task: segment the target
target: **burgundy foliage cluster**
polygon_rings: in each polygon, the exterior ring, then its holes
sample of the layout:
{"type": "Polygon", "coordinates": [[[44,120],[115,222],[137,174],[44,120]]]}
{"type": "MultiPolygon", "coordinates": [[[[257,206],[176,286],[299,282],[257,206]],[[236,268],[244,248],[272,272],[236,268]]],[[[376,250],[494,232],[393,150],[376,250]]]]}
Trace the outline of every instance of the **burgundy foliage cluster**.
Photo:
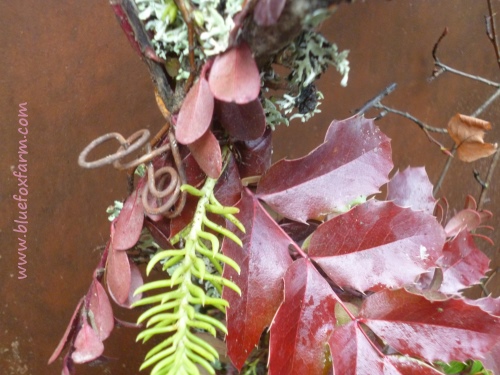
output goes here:
{"type": "MultiPolygon", "coordinates": [[[[227,350],[234,367],[240,371],[268,327],[270,332],[268,366],[270,375],[313,374],[440,374],[433,364],[438,361],[481,359],[487,368],[500,372],[500,300],[488,297],[473,301],[464,297],[460,291],[479,282],[488,270],[489,259],[476,247],[473,233],[491,214],[486,211],[478,212],[472,199],[467,199],[466,208],[448,220],[432,196],[432,187],[423,168],[410,168],[389,178],[392,168],[390,140],[369,119],[359,116],[331,123],[323,143],[306,156],[295,160],[282,160],[271,166],[271,137],[259,99],[260,85],[259,71],[248,46],[243,42],[204,64],[199,78],[189,92],[175,121],[175,136],[182,145],[183,161],[189,184],[200,187],[206,176],[218,179],[216,194],[221,204],[239,207],[238,218],[247,230],[244,234],[228,221],[225,225],[242,239],[243,248],[225,239],[221,250],[240,265],[241,274],[227,266],[223,276],[241,287],[242,296],[225,287],[223,297],[231,303],[227,313],[227,350]],[[228,144],[233,155],[224,168],[220,144],[228,144]],[[242,178],[262,176],[256,186],[242,186],[242,178]],[[387,196],[381,200],[379,190],[387,184],[387,196]]],[[[111,224],[111,235],[88,292],[79,303],[64,336],[49,362],[53,362],[68,345],[63,374],[73,373],[73,364],[103,360],[103,343],[117,322],[102,283],[105,269],[108,293],[117,304],[127,307],[134,301],[133,292],[142,282],[140,271],[131,259],[131,253],[145,227],[162,248],[173,248],[169,241],[193,218],[196,199],[189,199],[180,216],[172,219],[144,213],[141,196],[145,181],[140,180],[135,191],[128,197],[120,214],[111,224]]],[[[263,25],[275,22],[285,1],[259,1],[255,11],[263,25]]],[[[152,162],[157,167],[174,164],[167,157],[159,156],[152,162]]]]}

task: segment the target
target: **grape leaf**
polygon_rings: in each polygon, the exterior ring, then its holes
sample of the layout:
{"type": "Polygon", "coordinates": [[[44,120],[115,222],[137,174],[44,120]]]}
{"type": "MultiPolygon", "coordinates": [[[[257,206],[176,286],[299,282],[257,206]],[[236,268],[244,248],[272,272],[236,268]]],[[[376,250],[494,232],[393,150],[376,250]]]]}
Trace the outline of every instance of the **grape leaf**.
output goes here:
{"type": "MultiPolygon", "coordinates": [[[[229,301],[230,305],[227,311],[227,322],[228,334],[226,338],[228,350],[228,354],[236,368],[241,369],[252,350],[258,343],[262,332],[270,323],[283,298],[283,275],[292,262],[288,252],[288,246],[293,242],[281,229],[261,206],[256,198],[249,190],[245,188],[242,198],[236,207],[240,209],[240,214],[236,215],[246,229],[246,233],[242,236],[243,248],[231,241],[224,240],[222,248],[224,254],[235,260],[242,269],[239,275],[230,267],[224,267],[224,277],[230,279],[240,287],[242,292],[241,297],[229,288],[224,288],[223,297],[229,301]]],[[[235,227],[228,222],[228,228],[234,232],[235,227]]]]}
{"type": "Polygon", "coordinates": [[[440,256],[445,240],[444,231],[433,216],[417,211],[397,206],[391,202],[369,201],[320,225],[312,237],[309,246],[309,254],[337,285],[363,291],[379,286],[398,288],[414,281],[416,277],[434,265],[440,256]]]}
{"type": "Polygon", "coordinates": [[[211,131],[209,129],[203,136],[196,141],[188,145],[189,148],[193,156],[200,167],[206,175],[212,178],[218,178],[222,170],[222,156],[219,143],[211,131]]]}
{"type": "Polygon", "coordinates": [[[89,309],[92,313],[95,324],[95,328],[97,329],[97,334],[100,340],[103,341],[108,338],[114,326],[114,320],[112,308],[108,297],[103,287],[99,281],[94,278],[87,295],[89,309]]]}
{"type": "Polygon", "coordinates": [[[138,188],[127,198],[119,215],[114,222],[114,229],[112,237],[112,245],[114,250],[126,250],[132,248],[137,242],[140,236],[142,230],[144,219],[144,212],[141,197],[141,193],[138,188]]]}
{"type": "Polygon", "coordinates": [[[431,362],[438,360],[449,362],[453,360],[464,361],[471,358],[482,358],[500,339],[500,319],[493,317],[477,307],[466,304],[463,300],[455,299],[444,301],[430,301],[421,296],[411,294],[404,290],[398,290],[394,291],[384,290],[368,297],[364,302],[360,311],[360,322],[364,323],[378,336],[385,342],[400,353],[405,354],[431,362]]]}
{"type": "Polygon", "coordinates": [[[346,210],[355,199],[379,192],[380,186],[388,181],[388,174],[392,167],[390,140],[375,126],[373,120],[356,116],[342,121],[333,121],[328,129],[324,143],[303,158],[292,160],[282,160],[272,166],[261,180],[257,190],[258,197],[263,200],[281,215],[293,220],[303,222],[309,219],[333,212],[346,210]]]}
{"type": "Polygon", "coordinates": [[[453,240],[446,243],[443,249],[443,256],[439,259],[437,263],[443,270],[443,281],[439,290],[444,293],[451,294],[457,294],[459,290],[464,289],[474,284],[479,283],[480,279],[484,277],[489,268],[489,258],[478,249],[475,244],[472,235],[467,231],[461,231],[453,240]]]}
{"type": "Polygon", "coordinates": [[[325,347],[328,339],[334,329],[335,317],[333,313],[337,298],[326,280],[320,275],[311,262],[305,259],[301,259],[294,262],[287,271],[284,277],[285,298],[274,318],[270,329],[271,333],[269,347],[269,375],[282,375],[322,374],[328,365],[328,354],[325,347]]]}
{"type": "Polygon", "coordinates": [[[227,102],[234,102],[238,104],[245,104],[254,101],[259,95],[261,82],[258,68],[248,45],[244,42],[239,45],[217,56],[214,61],[209,76],[209,82],[210,88],[215,98],[227,102]]]}
{"type": "Polygon", "coordinates": [[[104,350],[104,346],[98,335],[90,325],[88,324],[87,319],[84,319],[82,328],[79,331],[76,337],[74,344],[75,351],[71,355],[72,360],[76,363],[83,363],[91,361],[97,358],[102,354],[104,350]]]}
{"type": "Polygon", "coordinates": [[[285,6],[286,0],[260,0],[256,5],[254,11],[254,19],[257,25],[262,26],[269,26],[275,24],[280,16],[285,6]]]}
{"type": "Polygon", "coordinates": [[[263,134],[266,128],[266,120],[262,105],[259,99],[257,99],[242,105],[220,101],[216,101],[216,114],[222,125],[226,129],[230,136],[237,140],[244,141],[254,140],[260,138],[263,134]]]}
{"type": "Polygon", "coordinates": [[[408,167],[405,171],[396,173],[389,182],[387,187],[388,189],[387,199],[402,207],[409,207],[415,210],[421,210],[432,215],[433,213],[436,202],[432,193],[433,187],[428,177],[424,167],[414,168],[408,167]]]}
{"type": "Polygon", "coordinates": [[[421,374],[424,375],[437,375],[442,373],[422,362],[412,358],[395,355],[383,355],[375,350],[363,329],[360,327],[358,322],[352,321],[341,327],[336,328],[328,341],[332,355],[332,360],[335,371],[335,374],[349,375],[366,374],[377,375],[396,374],[407,375],[421,374]]]}
{"type": "Polygon", "coordinates": [[[197,82],[193,86],[186,96],[179,113],[175,129],[175,136],[179,143],[186,144],[190,144],[199,139],[207,131],[210,126],[214,109],[214,98],[207,81],[202,74],[197,82]]]}

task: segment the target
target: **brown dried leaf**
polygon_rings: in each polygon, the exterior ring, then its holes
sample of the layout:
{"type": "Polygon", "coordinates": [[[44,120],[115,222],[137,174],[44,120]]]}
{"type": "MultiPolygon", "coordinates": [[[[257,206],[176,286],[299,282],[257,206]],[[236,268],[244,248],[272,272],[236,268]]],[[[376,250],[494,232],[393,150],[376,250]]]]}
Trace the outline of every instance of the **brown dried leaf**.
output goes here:
{"type": "Polygon", "coordinates": [[[497,144],[485,143],[483,139],[486,130],[491,130],[492,126],[489,122],[473,117],[460,114],[457,114],[451,118],[448,124],[448,131],[451,137],[457,145],[457,155],[460,160],[466,162],[471,162],[492,155],[497,149],[497,144]]]}

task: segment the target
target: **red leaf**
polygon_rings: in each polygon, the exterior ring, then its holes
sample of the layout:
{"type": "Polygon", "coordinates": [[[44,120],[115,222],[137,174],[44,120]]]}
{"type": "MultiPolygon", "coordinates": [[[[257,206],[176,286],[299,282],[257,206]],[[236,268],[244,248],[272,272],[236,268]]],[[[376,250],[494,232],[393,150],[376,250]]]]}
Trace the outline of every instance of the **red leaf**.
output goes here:
{"type": "Polygon", "coordinates": [[[257,25],[262,26],[269,26],[275,24],[280,16],[285,6],[286,0],[260,0],[255,7],[254,12],[254,19],[257,25]]]}
{"type": "Polygon", "coordinates": [[[132,304],[142,298],[142,293],[138,294],[139,295],[134,296],[134,292],[138,287],[143,285],[143,281],[142,276],[138,268],[134,263],[130,262],[131,280],[130,287],[127,298],[123,303],[118,301],[116,297],[112,293],[110,289],[110,294],[114,301],[121,307],[129,309],[132,309],[132,304]]]}
{"type": "Polygon", "coordinates": [[[362,331],[357,325],[357,322],[352,321],[344,326],[336,327],[328,342],[332,358],[333,365],[335,370],[335,374],[351,375],[364,374],[370,374],[374,375],[383,374],[383,365],[381,360],[362,331]]]}
{"type": "Polygon", "coordinates": [[[416,211],[420,210],[432,215],[433,213],[436,202],[432,194],[433,188],[425,171],[425,167],[413,168],[408,167],[405,171],[396,173],[388,184],[388,192],[387,199],[402,207],[409,207],[416,211]]]}
{"type": "Polygon", "coordinates": [[[476,307],[468,305],[463,300],[453,299],[441,302],[430,301],[421,296],[411,294],[403,290],[392,291],[384,290],[368,297],[364,302],[360,312],[361,322],[365,324],[386,343],[399,352],[431,362],[438,360],[449,362],[453,360],[464,361],[471,358],[482,358],[500,339],[500,319],[493,317],[476,307]]]}
{"type": "Polygon", "coordinates": [[[500,372],[500,340],[492,349],[489,353],[486,354],[485,358],[482,362],[485,368],[492,371],[494,375],[495,374],[499,374],[500,372]]]}
{"type": "Polygon", "coordinates": [[[223,127],[226,129],[230,136],[237,140],[244,141],[254,140],[259,138],[263,135],[266,128],[266,119],[264,113],[263,108],[259,99],[256,99],[246,104],[242,105],[233,103],[229,103],[217,100],[216,113],[223,127]]]}
{"type": "Polygon", "coordinates": [[[188,146],[193,156],[200,167],[206,174],[208,176],[212,178],[218,178],[221,173],[222,167],[222,158],[220,146],[217,140],[211,131],[209,129],[203,136],[193,143],[188,146]]]}
{"type": "Polygon", "coordinates": [[[170,222],[172,222],[164,217],[161,221],[153,221],[148,218],[145,220],[144,225],[148,230],[156,243],[163,249],[167,249],[172,247],[169,240],[170,236],[170,222]]]}
{"type": "Polygon", "coordinates": [[[114,231],[112,235],[112,245],[114,250],[126,250],[132,248],[137,242],[140,236],[142,230],[144,219],[144,214],[143,207],[140,196],[141,194],[139,190],[135,190],[126,200],[121,211],[114,224],[114,231]]]}
{"type": "Polygon", "coordinates": [[[86,298],[90,299],[89,300],[88,306],[93,315],[94,320],[97,330],[99,340],[103,341],[108,338],[114,326],[114,320],[112,308],[108,297],[101,283],[94,278],[86,298]]]}
{"type": "Polygon", "coordinates": [[[379,286],[398,288],[414,281],[417,276],[434,266],[441,253],[445,240],[444,231],[433,216],[406,208],[401,208],[390,202],[369,201],[357,206],[347,213],[337,216],[319,226],[313,235],[309,247],[309,254],[337,285],[363,291],[379,286]]]}
{"type": "Polygon", "coordinates": [[[466,300],[467,303],[474,306],[478,306],[480,308],[491,315],[495,316],[500,317],[500,297],[495,298],[491,297],[486,297],[475,300],[466,300]]]}
{"type": "Polygon", "coordinates": [[[207,131],[210,126],[214,109],[214,98],[207,81],[203,75],[193,86],[186,96],[179,113],[175,129],[175,135],[177,140],[183,144],[190,144],[199,139],[207,131]]]}
{"type": "Polygon", "coordinates": [[[238,164],[240,175],[242,178],[261,175],[268,170],[271,165],[272,149],[272,129],[267,128],[263,136],[256,140],[241,142],[234,142],[239,155],[238,164]]]}
{"type": "Polygon", "coordinates": [[[232,155],[229,159],[227,166],[226,166],[222,175],[219,179],[214,189],[214,195],[219,202],[224,206],[234,206],[241,198],[242,186],[241,181],[238,170],[235,160],[232,155]]]}
{"type": "Polygon", "coordinates": [[[260,91],[260,76],[257,65],[247,44],[243,42],[239,45],[217,56],[215,59],[209,75],[209,83],[211,91],[217,99],[227,102],[234,102],[238,104],[245,104],[257,99],[260,91]]]}
{"type": "MultiPolygon", "coordinates": [[[[282,279],[285,272],[292,262],[288,252],[288,247],[292,242],[262,207],[250,191],[245,188],[242,199],[237,205],[241,212],[237,216],[246,229],[246,234],[242,235],[243,249],[232,241],[224,240],[222,248],[225,255],[236,261],[241,268],[240,276],[230,267],[224,267],[224,277],[230,279],[240,287],[242,292],[241,297],[228,288],[224,288],[223,297],[229,301],[230,307],[227,311],[227,325],[229,333],[226,338],[228,349],[228,354],[236,368],[241,369],[252,350],[258,343],[262,332],[270,323],[283,298],[283,288],[282,279]]],[[[235,230],[234,226],[228,224],[229,230],[235,230]]]]}
{"type": "Polygon", "coordinates": [[[465,209],[460,211],[454,216],[449,220],[444,229],[446,233],[447,237],[454,237],[458,235],[462,230],[466,229],[470,231],[476,229],[481,223],[481,218],[480,213],[476,211],[471,209],[465,209]]]}
{"type": "Polygon", "coordinates": [[[75,351],[71,355],[72,360],[76,363],[84,363],[89,362],[97,358],[102,354],[104,350],[104,346],[98,335],[88,323],[86,319],[83,320],[83,325],[76,337],[74,344],[75,351]]]}
{"type": "Polygon", "coordinates": [[[112,298],[119,304],[124,304],[128,297],[131,284],[131,271],[127,253],[123,251],[117,251],[110,247],[109,255],[108,256],[106,270],[107,268],[106,277],[108,290],[112,298]]]}
{"type": "Polygon", "coordinates": [[[80,313],[81,313],[80,309],[85,298],[81,298],[77,305],[77,306],[63,335],[63,336],[57,346],[50,358],[49,357],[48,364],[53,363],[57,358],[66,345],[69,340],[73,337],[77,326],[80,319],[80,313]]]}
{"type": "Polygon", "coordinates": [[[350,375],[364,374],[377,375],[397,374],[406,375],[437,375],[442,373],[432,368],[423,362],[417,360],[406,356],[392,355],[382,355],[375,350],[363,330],[358,323],[353,321],[341,327],[336,328],[328,342],[330,347],[335,374],[350,375]]]}
{"type": "Polygon", "coordinates": [[[381,185],[387,182],[387,175],[392,168],[390,140],[374,125],[373,121],[356,116],[345,120],[332,122],[328,130],[324,143],[305,157],[291,161],[282,160],[271,167],[261,180],[257,190],[258,196],[280,214],[296,221],[304,222],[309,219],[333,212],[346,210],[352,202],[360,197],[377,193],[381,185]]]}
{"type": "Polygon", "coordinates": [[[467,231],[462,231],[453,240],[446,243],[443,249],[443,256],[439,259],[437,263],[443,270],[443,281],[439,290],[444,293],[451,294],[457,294],[459,290],[464,289],[474,284],[479,283],[480,279],[484,277],[489,268],[489,258],[478,249],[475,244],[471,234],[467,231]]]}
{"type": "Polygon", "coordinates": [[[285,375],[322,374],[327,364],[327,353],[325,349],[326,343],[334,328],[335,322],[334,309],[337,298],[329,285],[308,260],[302,259],[294,262],[284,276],[285,297],[274,319],[270,329],[271,333],[269,347],[269,375],[276,375],[281,374],[285,375]]]}

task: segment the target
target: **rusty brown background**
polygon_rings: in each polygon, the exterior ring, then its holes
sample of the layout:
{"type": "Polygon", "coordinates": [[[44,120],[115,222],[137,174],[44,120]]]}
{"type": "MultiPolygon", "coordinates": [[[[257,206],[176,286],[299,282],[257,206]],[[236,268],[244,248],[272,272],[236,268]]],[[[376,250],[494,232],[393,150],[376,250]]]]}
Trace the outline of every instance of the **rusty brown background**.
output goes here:
{"type": "MultiPolygon", "coordinates": [[[[62,334],[78,300],[86,292],[100,253],[94,249],[106,242],[110,231],[104,210],[115,199],[124,199],[126,192],[125,177],[111,168],[81,170],[76,162],[79,153],[89,141],[106,132],[115,131],[130,134],[138,128],[160,129],[163,122],[155,103],[147,70],[128,43],[105,0],[84,1],[0,1],[0,117],[2,145],[0,199],[2,210],[0,221],[0,366],[1,374],[59,374],[61,361],[49,367],[45,365],[62,334]],[[17,235],[12,231],[18,208],[11,196],[17,192],[17,181],[11,174],[11,167],[16,165],[19,135],[17,128],[18,104],[27,101],[29,127],[29,218],[26,280],[17,280],[17,235]]],[[[343,49],[350,49],[351,73],[348,88],[339,87],[340,78],[333,70],[324,76],[320,85],[326,96],[322,114],[306,125],[296,121],[289,128],[280,127],[275,134],[275,158],[303,156],[321,142],[330,120],[344,118],[390,83],[396,81],[400,87],[383,102],[413,114],[431,125],[444,126],[454,113],[471,114],[495,90],[476,82],[446,74],[431,82],[427,81],[433,67],[431,48],[446,25],[451,33],[442,43],[439,55],[443,61],[459,69],[495,80],[500,79],[492,47],[485,36],[484,17],[487,13],[486,0],[375,0],[364,2],[358,0],[354,5],[343,5],[322,30],[343,49]]],[[[394,159],[398,167],[425,165],[431,181],[435,182],[445,161],[444,157],[412,122],[393,116],[388,116],[378,124],[393,139],[394,159]]],[[[77,374],[135,374],[146,350],[134,342],[136,332],[120,328],[106,343],[106,354],[117,359],[107,367],[78,367],[77,374]]],[[[467,193],[478,196],[480,186],[473,180],[472,171],[475,167],[484,175],[488,164],[486,160],[468,165],[455,162],[442,189],[454,210],[460,208],[467,193]]],[[[497,170],[486,207],[497,214],[491,225],[500,228],[500,176],[497,170]]],[[[500,109],[497,101],[481,117],[493,123],[494,129],[486,138],[500,141],[500,109]]],[[[485,252],[494,259],[494,265],[500,264],[497,247],[484,246],[485,252]]],[[[489,286],[498,294],[500,281],[498,275],[489,286]]],[[[493,0],[495,7],[500,13],[500,1],[493,0]]],[[[494,237],[500,243],[498,231],[494,237]]]]}

